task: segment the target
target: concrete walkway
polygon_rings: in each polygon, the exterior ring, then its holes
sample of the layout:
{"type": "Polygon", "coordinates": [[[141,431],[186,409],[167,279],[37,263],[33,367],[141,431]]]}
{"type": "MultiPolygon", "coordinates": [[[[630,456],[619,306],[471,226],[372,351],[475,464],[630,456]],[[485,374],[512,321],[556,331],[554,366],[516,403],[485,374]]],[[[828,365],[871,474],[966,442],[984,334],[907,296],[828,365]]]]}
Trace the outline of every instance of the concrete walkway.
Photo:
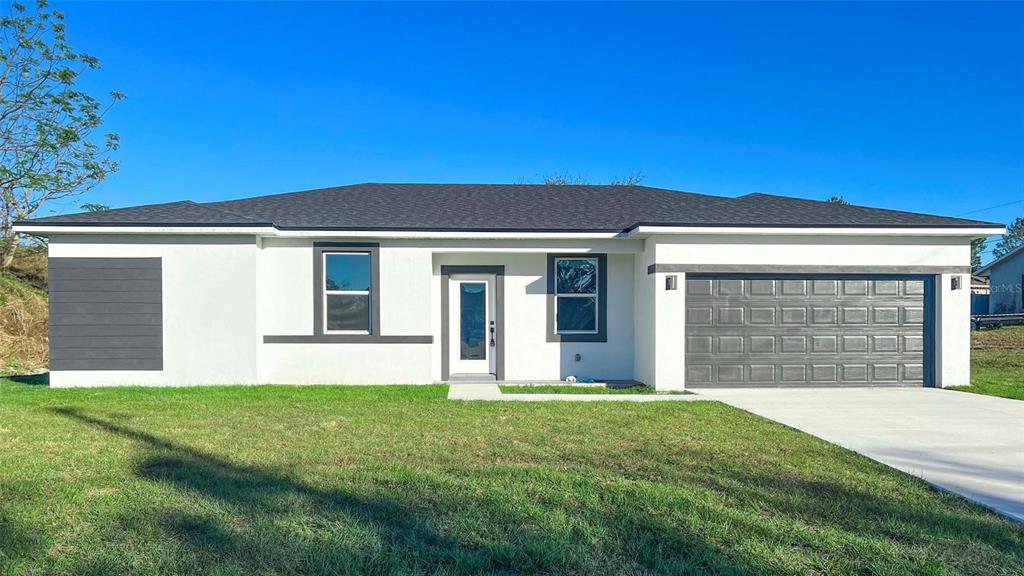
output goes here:
{"type": "Polygon", "coordinates": [[[532,393],[512,394],[502,393],[498,385],[491,383],[453,383],[449,385],[448,399],[455,400],[529,401],[612,401],[635,402],[670,401],[690,401],[706,400],[708,399],[694,394],[665,394],[661,395],[649,394],[550,394],[532,393]]]}
{"type": "Polygon", "coordinates": [[[742,389],[698,390],[702,396],[718,400],[816,436],[918,477],[938,487],[963,496],[1024,523],[1024,401],[928,388],[790,389],[742,389]]]}

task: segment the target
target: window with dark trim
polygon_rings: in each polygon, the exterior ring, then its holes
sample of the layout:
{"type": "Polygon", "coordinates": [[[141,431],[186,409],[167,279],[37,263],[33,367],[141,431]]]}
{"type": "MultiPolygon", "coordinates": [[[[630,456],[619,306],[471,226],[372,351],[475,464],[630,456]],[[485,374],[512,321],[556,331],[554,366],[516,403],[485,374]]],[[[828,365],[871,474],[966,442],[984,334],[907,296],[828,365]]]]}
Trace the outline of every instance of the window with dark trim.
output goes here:
{"type": "Polygon", "coordinates": [[[554,274],[555,278],[555,315],[556,331],[560,334],[597,334],[599,325],[598,312],[599,291],[598,286],[598,260],[594,258],[575,258],[555,258],[554,274]]]}
{"type": "Polygon", "coordinates": [[[378,335],[380,307],[379,296],[379,245],[374,243],[319,243],[314,243],[314,335],[378,335]]]}
{"type": "Polygon", "coordinates": [[[607,256],[603,254],[549,254],[547,270],[548,298],[548,341],[571,342],[607,342],[606,322],[607,318],[607,256]]]}
{"type": "Polygon", "coordinates": [[[322,253],[323,263],[323,315],[324,333],[369,333],[371,325],[371,254],[367,252],[326,252],[322,253]]]}

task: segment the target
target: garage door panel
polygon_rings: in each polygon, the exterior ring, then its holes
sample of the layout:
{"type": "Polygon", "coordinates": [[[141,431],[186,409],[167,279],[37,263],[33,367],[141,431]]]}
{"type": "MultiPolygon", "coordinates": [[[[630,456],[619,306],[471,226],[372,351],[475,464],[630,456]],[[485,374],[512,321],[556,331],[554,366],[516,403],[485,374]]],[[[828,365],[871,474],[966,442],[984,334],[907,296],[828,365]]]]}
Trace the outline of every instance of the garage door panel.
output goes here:
{"type": "Polygon", "coordinates": [[[686,354],[688,385],[849,385],[882,384],[921,385],[924,381],[925,281],[901,278],[788,278],[740,277],[718,278],[700,277],[687,280],[686,354]]]}

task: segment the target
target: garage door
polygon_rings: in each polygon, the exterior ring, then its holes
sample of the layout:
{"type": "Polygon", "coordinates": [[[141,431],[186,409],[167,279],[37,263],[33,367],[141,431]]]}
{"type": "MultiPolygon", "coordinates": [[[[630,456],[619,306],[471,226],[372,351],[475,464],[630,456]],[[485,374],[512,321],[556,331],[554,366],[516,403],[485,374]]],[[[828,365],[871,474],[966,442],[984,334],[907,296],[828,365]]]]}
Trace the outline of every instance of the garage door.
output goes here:
{"type": "Polygon", "coordinates": [[[927,317],[930,280],[922,277],[812,277],[723,275],[719,276],[689,275],[686,284],[686,358],[687,386],[804,386],[923,385],[930,376],[926,361],[926,340],[931,321],[927,317]]]}

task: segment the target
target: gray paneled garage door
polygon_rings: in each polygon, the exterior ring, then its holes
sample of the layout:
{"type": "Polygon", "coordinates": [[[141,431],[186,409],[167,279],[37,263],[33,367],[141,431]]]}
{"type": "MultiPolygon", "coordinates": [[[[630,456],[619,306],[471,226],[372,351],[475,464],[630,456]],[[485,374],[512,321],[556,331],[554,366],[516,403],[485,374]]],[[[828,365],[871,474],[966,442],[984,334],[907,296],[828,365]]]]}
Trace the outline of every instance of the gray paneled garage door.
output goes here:
{"type": "Polygon", "coordinates": [[[926,381],[926,299],[927,280],[917,277],[778,277],[726,275],[721,276],[690,275],[686,283],[686,360],[687,386],[760,386],[923,385],[926,381]]]}

